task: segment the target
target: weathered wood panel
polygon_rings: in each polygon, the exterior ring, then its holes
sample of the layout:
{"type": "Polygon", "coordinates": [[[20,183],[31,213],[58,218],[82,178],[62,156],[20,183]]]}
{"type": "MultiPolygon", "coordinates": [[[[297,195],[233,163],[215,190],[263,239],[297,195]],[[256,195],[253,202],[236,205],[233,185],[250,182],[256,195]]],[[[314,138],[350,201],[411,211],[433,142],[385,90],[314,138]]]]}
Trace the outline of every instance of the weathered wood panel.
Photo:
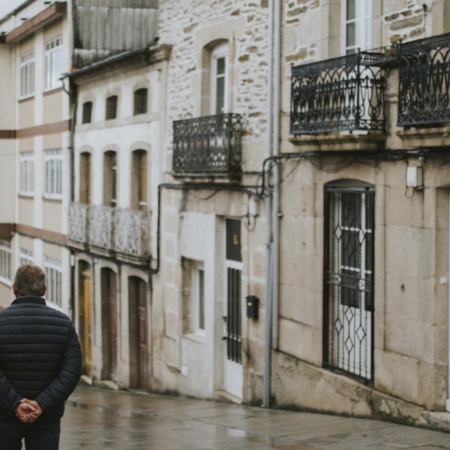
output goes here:
{"type": "Polygon", "coordinates": [[[147,47],[155,41],[157,26],[157,1],[153,0],[75,0],[73,13],[75,34],[74,59],[75,66],[80,68],[119,53],[147,47]]]}

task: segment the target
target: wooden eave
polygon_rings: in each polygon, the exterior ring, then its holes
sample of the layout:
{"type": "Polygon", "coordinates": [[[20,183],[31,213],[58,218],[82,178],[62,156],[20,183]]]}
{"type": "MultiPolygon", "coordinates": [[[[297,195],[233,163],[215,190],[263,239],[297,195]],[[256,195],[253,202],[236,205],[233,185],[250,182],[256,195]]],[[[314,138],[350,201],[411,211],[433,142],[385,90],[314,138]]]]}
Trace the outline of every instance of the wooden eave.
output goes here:
{"type": "Polygon", "coordinates": [[[16,43],[35,31],[37,29],[57,19],[66,15],[67,9],[67,2],[59,2],[53,4],[43,11],[27,21],[6,35],[5,42],[8,43],[16,43]]]}
{"type": "Polygon", "coordinates": [[[73,70],[70,74],[67,74],[68,77],[77,81],[80,82],[84,79],[90,79],[83,76],[91,77],[93,73],[100,74],[103,72],[109,73],[113,70],[124,71],[124,64],[127,64],[130,69],[135,65],[142,66],[151,65],[166,61],[168,61],[170,57],[172,46],[168,45],[155,45],[147,48],[139,49],[118,54],[82,68],[73,70]]]}

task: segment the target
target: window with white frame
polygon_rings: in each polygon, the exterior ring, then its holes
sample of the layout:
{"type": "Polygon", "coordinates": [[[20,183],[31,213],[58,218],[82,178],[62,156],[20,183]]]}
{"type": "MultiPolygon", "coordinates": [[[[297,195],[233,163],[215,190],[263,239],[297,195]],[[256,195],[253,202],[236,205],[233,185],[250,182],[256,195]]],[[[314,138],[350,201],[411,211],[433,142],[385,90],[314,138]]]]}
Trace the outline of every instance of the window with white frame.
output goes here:
{"type": "Polygon", "coordinates": [[[20,248],[19,253],[19,261],[21,266],[27,264],[34,264],[34,256],[33,251],[24,248],[20,248]]]}
{"type": "Polygon", "coordinates": [[[45,150],[45,196],[53,198],[61,198],[62,194],[62,149],[45,150]]]}
{"type": "Polygon", "coordinates": [[[20,195],[33,195],[34,191],[34,152],[24,152],[20,154],[20,195]]]}
{"type": "Polygon", "coordinates": [[[62,72],[62,37],[58,37],[50,41],[45,44],[45,89],[53,89],[61,86],[59,79],[62,72]]]}
{"type": "Polygon", "coordinates": [[[359,50],[367,50],[371,48],[372,44],[372,0],[342,0],[342,52],[345,54],[350,54],[355,53],[359,50]]]}
{"type": "Polygon", "coordinates": [[[183,272],[182,276],[183,292],[184,297],[183,302],[183,334],[188,335],[196,335],[202,337],[205,335],[206,321],[205,294],[205,277],[204,266],[202,262],[189,259],[183,259],[183,272]]]}
{"type": "Polygon", "coordinates": [[[11,284],[12,280],[12,270],[11,266],[12,258],[12,254],[11,243],[8,241],[0,240],[0,281],[1,281],[7,284],[11,284]]]}
{"type": "Polygon", "coordinates": [[[35,91],[35,55],[34,51],[32,51],[20,57],[20,97],[25,97],[33,95],[35,91]]]}
{"type": "Polygon", "coordinates": [[[60,260],[49,256],[45,256],[44,261],[44,266],[46,278],[47,286],[46,300],[60,306],[62,305],[62,265],[60,260]]]}
{"type": "Polygon", "coordinates": [[[211,54],[211,114],[223,114],[228,112],[228,57],[229,51],[228,44],[224,43],[214,48],[211,54]]]}
{"type": "Polygon", "coordinates": [[[205,304],[204,273],[203,264],[198,263],[193,266],[192,275],[192,309],[193,313],[192,318],[193,324],[192,322],[193,331],[198,334],[204,335],[205,331],[205,304]]]}

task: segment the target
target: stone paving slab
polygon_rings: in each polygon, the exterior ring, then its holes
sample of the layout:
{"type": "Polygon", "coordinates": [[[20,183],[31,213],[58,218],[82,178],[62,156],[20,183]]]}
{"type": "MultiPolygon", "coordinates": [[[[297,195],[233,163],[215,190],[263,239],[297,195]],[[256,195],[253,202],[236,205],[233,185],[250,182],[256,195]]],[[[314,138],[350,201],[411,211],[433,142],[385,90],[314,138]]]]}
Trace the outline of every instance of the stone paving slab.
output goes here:
{"type": "Polygon", "coordinates": [[[128,450],[226,450],[249,449],[310,450],[318,449],[329,450],[381,450],[409,449],[422,450],[450,449],[450,434],[378,421],[317,414],[273,410],[218,402],[121,391],[112,391],[80,385],[67,403],[61,439],[61,450],[95,449],[128,450]]]}

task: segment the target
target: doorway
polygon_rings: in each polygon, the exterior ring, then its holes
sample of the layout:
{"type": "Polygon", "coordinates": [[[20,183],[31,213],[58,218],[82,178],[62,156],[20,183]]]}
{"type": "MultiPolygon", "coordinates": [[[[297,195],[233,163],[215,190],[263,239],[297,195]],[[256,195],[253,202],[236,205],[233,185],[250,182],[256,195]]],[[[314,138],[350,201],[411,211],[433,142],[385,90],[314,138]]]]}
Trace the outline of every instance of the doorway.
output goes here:
{"type": "Polygon", "coordinates": [[[128,282],[129,304],[129,334],[130,356],[130,387],[137,387],[144,390],[148,390],[148,330],[147,307],[147,283],[143,280],[137,277],[130,277],[128,282]]]}
{"type": "Polygon", "coordinates": [[[92,289],[92,274],[90,264],[84,261],[79,261],[78,268],[78,325],[79,329],[78,332],[83,358],[83,373],[88,376],[91,376],[92,364],[92,289]]]}
{"type": "Polygon", "coordinates": [[[117,276],[115,272],[108,268],[101,269],[101,291],[102,313],[102,353],[103,357],[102,372],[102,379],[105,379],[117,382],[118,339],[118,325],[117,302],[117,276]]]}

